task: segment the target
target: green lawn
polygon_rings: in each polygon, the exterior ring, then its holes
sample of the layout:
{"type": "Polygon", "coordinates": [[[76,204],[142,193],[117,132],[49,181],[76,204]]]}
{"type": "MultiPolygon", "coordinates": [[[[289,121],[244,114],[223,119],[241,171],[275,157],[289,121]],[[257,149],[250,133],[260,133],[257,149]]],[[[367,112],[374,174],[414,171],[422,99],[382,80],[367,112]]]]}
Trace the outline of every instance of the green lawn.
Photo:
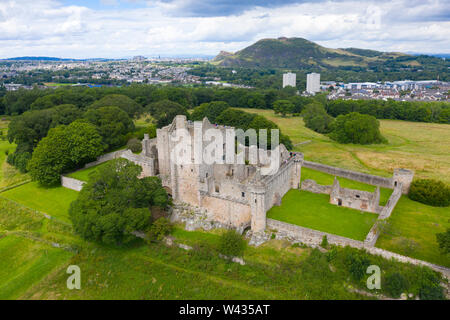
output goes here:
{"type": "Polygon", "coordinates": [[[54,217],[63,221],[69,222],[68,214],[68,210],[71,202],[77,198],[78,192],[60,186],[58,187],[47,188],[39,186],[37,182],[31,182],[19,187],[0,193],[0,196],[9,199],[36,210],[44,212],[54,217]]]}
{"type": "Polygon", "coordinates": [[[341,207],[329,204],[329,195],[323,194],[316,194],[295,189],[292,189],[283,197],[281,206],[274,206],[267,212],[267,217],[273,219],[329,233],[354,239],[363,241],[377,218],[377,215],[348,208],[341,207]]]}
{"type": "Polygon", "coordinates": [[[66,176],[77,179],[82,181],[86,181],[86,183],[89,179],[90,174],[96,171],[103,166],[105,166],[109,161],[97,165],[86,169],[79,170],[75,172],[71,173],[67,175],[66,176]]]}
{"type": "MultiPolygon", "coordinates": [[[[326,173],[308,168],[303,167],[301,173],[301,180],[311,179],[316,181],[319,185],[332,185],[334,180],[334,176],[326,173]]],[[[341,187],[359,190],[364,191],[374,192],[376,188],[375,186],[344,178],[340,177],[337,177],[341,187]]],[[[380,205],[385,205],[387,202],[393,190],[386,188],[380,188],[380,205]]]]}
{"type": "Polygon", "coordinates": [[[70,252],[52,247],[52,246],[36,241],[13,235],[8,235],[0,239],[0,299],[19,299],[26,291],[31,289],[33,285],[41,281],[53,271],[65,265],[73,254],[70,252]]]}
{"type": "Polygon", "coordinates": [[[439,250],[436,240],[436,233],[445,232],[446,228],[450,228],[450,207],[441,208],[428,206],[412,200],[405,196],[402,196],[389,219],[390,227],[387,231],[381,234],[375,246],[419,259],[450,267],[450,255],[443,255],[439,250]]]}

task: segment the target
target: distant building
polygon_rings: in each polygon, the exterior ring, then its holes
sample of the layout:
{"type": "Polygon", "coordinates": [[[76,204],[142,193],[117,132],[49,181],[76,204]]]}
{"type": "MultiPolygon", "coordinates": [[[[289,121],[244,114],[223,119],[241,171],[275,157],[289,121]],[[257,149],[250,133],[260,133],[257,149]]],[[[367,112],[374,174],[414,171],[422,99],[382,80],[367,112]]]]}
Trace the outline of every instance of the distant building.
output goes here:
{"type": "Polygon", "coordinates": [[[310,73],[312,74],[307,74],[307,84],[306,89],[307,93],[312,94],[316,94],[314,93],[320,92],[320,74],[316,73],[310,73]]]}
{"type": "Polygon", "coordinates": [[[283,87],[284,89],[287,85],[288,86],[296,87],[296,74],[294,73],[286,73],[284,74],[283,75],[283,87]]]}

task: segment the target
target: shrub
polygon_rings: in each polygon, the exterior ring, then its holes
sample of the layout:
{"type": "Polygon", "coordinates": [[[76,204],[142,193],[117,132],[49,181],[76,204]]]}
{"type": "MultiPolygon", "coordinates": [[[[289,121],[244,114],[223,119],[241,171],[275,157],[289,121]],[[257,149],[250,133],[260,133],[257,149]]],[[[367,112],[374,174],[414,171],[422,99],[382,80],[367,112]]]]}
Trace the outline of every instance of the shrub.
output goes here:
{"type": "Polygon", "coordinates": [[[245,250],[246,246],[246,242],[241,235],[234,230],[229,230],[222,234],[220,239],[219,248],[219,252],[225,255],[230,256],[241,256],[245,250]]]}
{"type": "Polygon", "coordinates": [[[351,250],[353,251],[347,251],[344,262],[350,274],[353,279],[359,281],[366,273],[367,268],[370,264],[370,261],[366,253],[351,250]]]}
{"type": "Polygon", "coordinates": [[[172,231],[173,227],[171,223],[168,218],[162,217],[154,221],[149,230],[147,234],[147,239],[151,241],[159,241],[163,240],[165,236],[169,235],[172,231]]]}
{"type": "Polygon", "coordinates": [[[328,246],[328,240],[326,235],[324,235],[322,239],[321,245],[320,245],[321,247],[326,249],[328,246]]]}
{"type": "Polygon", "coordinates": [[[398,298],[401,294],[401,293],[406,291],[408,289],[409,285],[407,279],[401,274],[397,272],[395,272],[391,274],[386,275],[385,282],[382,288],[391,296],[395,298],[398,298]]]}
{"type": "Polygon", "coordinates": [[[408,195],[410,199],[423,203],[428,205],[435,206],[445,207],[450,205],[450,187],[440,181],[431,179],[419,179],[413,181],[410,188],[409,195],[408,195]]]}
{"type": "Polygon", "coordinates": [[[127,148],[131,150],[134,153],[140,153],[142,150],[142,142],[135,138],[133,138],[129,140],[127,144],[127,148]]]}
{"type": "Polygon", "coordinates": [[[450,254],[450,228],[447,228],[446,232],[436,234],[436,237],[439,247],[444,254],[450,254]]]}

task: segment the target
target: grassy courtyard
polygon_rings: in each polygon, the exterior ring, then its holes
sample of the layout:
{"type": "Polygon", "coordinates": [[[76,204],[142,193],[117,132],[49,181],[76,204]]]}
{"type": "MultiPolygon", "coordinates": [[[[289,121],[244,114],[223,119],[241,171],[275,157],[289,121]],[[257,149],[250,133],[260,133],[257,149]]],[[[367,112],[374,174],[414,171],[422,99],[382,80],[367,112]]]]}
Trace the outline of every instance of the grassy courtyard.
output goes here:
{"type": "Polygon", "coordinates": [[[292,189],[283,197],[281,206],[274,206],[267,212],[267,217],[273,219],[329,233],[350,238],[363,241],[377,218],[377,215],[348,208],[341,207],[329,204],[329,195],[321,194],[316,194],[300,190],[292,189]]]}
{"type": "Polygon", "coordinates": [[[37,182],[31,182],[15,188],[11,189],[0,194],[0,197],[12,200],[27,207],[46,213],[56,218],[66,222],[70,221],[68,217],[68,212],[71,202],[77,198],[79,192],[58,186],[60,187],[47,188],[39,186],[37,182]]]}

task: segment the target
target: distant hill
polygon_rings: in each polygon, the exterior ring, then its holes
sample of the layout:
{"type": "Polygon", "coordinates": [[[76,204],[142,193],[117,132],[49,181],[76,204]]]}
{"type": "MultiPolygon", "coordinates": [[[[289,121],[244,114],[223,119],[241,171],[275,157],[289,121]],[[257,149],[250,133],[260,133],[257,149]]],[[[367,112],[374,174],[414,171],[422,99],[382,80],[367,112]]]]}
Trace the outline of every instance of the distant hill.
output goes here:
{"type": "Polygon", "coordinates": [[[353,48],[332,49],[321,46],[315,43],[302,38],[288,38],[282,37],[277,39],[263,39],[235,53],[222,52],[212,60],[213,64],[221,66],[234,67],[246,67],[281,68],[302,69],[308,67],[315,66],[325,69],[340,67],[372,67],[375,65],[389,65],[393,62],[406,67],[421,67],[421,60],[415,56],[402,53],[392,52],[383,52],[372,50],[353,48]]]}

